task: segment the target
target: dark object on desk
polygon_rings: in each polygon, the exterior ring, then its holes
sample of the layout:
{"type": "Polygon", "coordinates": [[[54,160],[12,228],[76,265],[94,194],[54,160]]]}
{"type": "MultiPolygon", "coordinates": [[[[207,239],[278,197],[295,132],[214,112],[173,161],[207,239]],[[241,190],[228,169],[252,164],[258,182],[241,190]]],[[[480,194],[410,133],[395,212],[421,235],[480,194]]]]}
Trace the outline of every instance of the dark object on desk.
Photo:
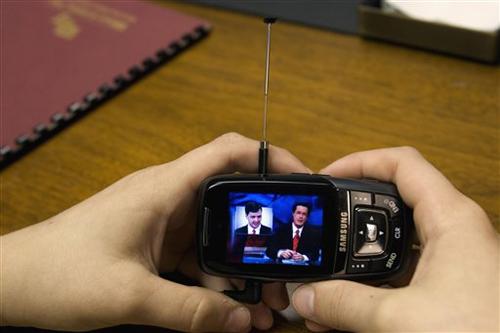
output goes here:
{"type": "Polygon", "coordinates": [[[359,6],[359,33],[364,37],[373,38],[420,48],[438,52],[462,57],[478,61],[490,63],[497,63],[500,58],[500,33],[498,30],[494,32],[484,32],[472,30],[439,23],[428,22],[415,19],[397,13],[385,12],[380,8],[379,1],[366,1],[359,6]]]}
{"type": "Polygon", "coordinates": [[[344,33],[356,34],[358,29],[357,14],[357,6],[360,1],[352,0],[341,0],[329,1],[307,0],[293,1],[271,0],[266,1],[244,0],[188,0],[196,4],[203,4],[238,11],[244,12],[265,17],[276,17],[282,20],[294,22],[317,27],[329,29],[344,33]]]}
{"type": "Polygon", "coordinates": [[[0,170],[5,167],[124,89],[200,40],[208,34],[210,27],[207,22],[157,5],[139,1],[103,2],[76,2],[67,0],[47,1],[32,2],[9,2],[2,5],[2,47],[1,51],[2,95],[2,121],[0,151],[0,170]]]}

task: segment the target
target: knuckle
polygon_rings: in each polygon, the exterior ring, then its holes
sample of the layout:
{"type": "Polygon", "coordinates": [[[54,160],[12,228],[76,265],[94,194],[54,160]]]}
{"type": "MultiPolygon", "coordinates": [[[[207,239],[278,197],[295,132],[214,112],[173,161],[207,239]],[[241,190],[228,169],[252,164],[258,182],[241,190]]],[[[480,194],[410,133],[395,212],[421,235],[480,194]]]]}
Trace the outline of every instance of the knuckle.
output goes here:
{"type": "Polygon", "coordinates": [[[456,200],[457,204],[463,209],[456,209],[456,211],[460,211],[461,216],[471,215],[469,219],[463,219],[471,221],[484,220],[489,220],[488,216],[484,209],[477,203],[473,200],[462,193],[458,191],[460,201],[456,200]]]}
{"type": "Polygon", "coordinates": [[[398,329],[400,318],[393,314],[398,313],[398,309],[400,308],[401,301],[396,301],[397,297],[383,297],[379,299],[377,305],[371,315],[372,319],[373,331],[382,331],[387,330],[387,323],[390,322],[394,329],[398,329]]]}
{"type": "Polygon", "coordinates": [[[221,144],[233,144],[242,140],[242,138],[245,138],[242,135],[236,132],[230,132],[226,133],[216,139],[218,142],[219,140],[221,144]]]}
{"type": "Polygon", "coordinates": [[[146,292],[142,289],[132,287],[123,288],[117,289],[112,298],[113,300],[113,316],[122,320],[130,320],[130,318],[139,318],[146,312],[146,308],[147,300],[151,294],[146,292]]]}
{"type": "Polygon", "coordinates": [[[330,300],[330,305],[327,309],[328,312],[326,313],[327,319],[330,323],[337,324],[344,322],[344,320],[347,311],[351,311],[344,306],[346,294],[345,289],[342,285],[338,284],[333,286],[330,290],[329,296],[330,300]]]}
{"type": "Polygon", "coordinates": [[[119,183],[124,186],[133,186],[136,184],[140,184],[144,182],[144,180],[151,176],[152,173],[156,170],[157,166],[150,166],[136,171],[135,171],[127,175],[120,180],[119,183]]]}
{"type": "Polygon", "coordinates": [[[142,317],[149,309],[149,304],[152,297],[154,297],[156,290],[146,286],[137,279],[126,279],[122,282],[123,288],[119,288],[114,303],[118,305],[120,314],[122,318],[129,318],[142,317]]]}
{"type": "Polygon", "coordinates": [[[271,146],[276,152],[280,154],[280,156],[283,156],[292,155],[290,151],[288,149],[280,147],[275,146],[271,146]]]}
{"type": "Polygon", "coordinates": [[[414,147],[412,146],[403,146],[398,148],[401,153],[408,156],[421,156],[420,152],[414,147]]]}
{"type": "Polygon", "coordinates": [[[247,138],[242,135],[235,132],[231,132],[223,135],[218,138],[214,141],[225,153],[226,164],[229,169],[234,169],[238,166],[240,161],[238,160],[241,156],[241,152],[251,140],[247,138]]]}
{"type": "MultiPolygon", "coordinates": [[[[193,294],[186,298],[182,307],[181,312],[181,316],[187,319],[187,327],[190,332],[201,332],[211,328],[210,324],[218,319],[216,315],[216,309],[221,307],[213,304],[208,298],[204,297],[196,292],[193,293],[193,294]]],[[[200,288],[198,287],[192,287],[195,288],[200,288]]]]}

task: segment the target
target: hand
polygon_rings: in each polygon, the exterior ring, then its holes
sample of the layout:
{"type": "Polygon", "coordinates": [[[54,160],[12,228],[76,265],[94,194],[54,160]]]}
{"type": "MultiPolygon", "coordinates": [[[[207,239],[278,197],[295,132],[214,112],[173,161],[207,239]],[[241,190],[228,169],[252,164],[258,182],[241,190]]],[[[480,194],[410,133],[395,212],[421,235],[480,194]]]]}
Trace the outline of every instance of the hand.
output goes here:
{"type": "Polygon", "coordinates": [[[395,183],[402,197],[413,210],[417,233],[421,244],[421,257],[409,286],[397,289],[383,289],[347,281],[329,281],[309,284],[299,287],[293,295],[294,308],[306,319],[306,324],[312,331],[321,331],[330,328],[352,331],[499,331],[499,243],[498,236],[483,210],[475,203],[457,191],[447,179],[433,167],[413,148],[396,148],[370,151],[352,154],[335,162],[321,171],[338,177],[374,178],[395,183]]]}
{"type": "MultiPolygon", "coordinates": [[[[86,330],[121,324],[136,324],[151,325],[186,331],[246,331],[253,325],[263,330],[272,326],[272,315],[269,308],[282,309],[288,305],[286,290],[282,284],[266,285],[263,291],[263,304],[247,308],[220,293],[203,288],[183,286],[158,277],[160,271],[170,272],[177,270],[196,278],[205,285],[214,286],[221,290],[231,287],[227,280],[206,276],[200,272],[193,256],[193,242],[195,226],[196,194],[201,181],[211,175],[239,171],[248,173],[256,170],[259,143],[235,134],[228,134],[169,163],[152,167],[133,173],[79,204],[45,221],[2,237],[1,325],[31,326],[61,330],[86,330]]],[[[305,172],[309,171],[296,158],[282,149],[270,146],[269,167],[274,172],[305,172]]]]}
{"type": "Polygon", "coordinates": [[[294,260],[298,261],[302,261],[304,260],[304,256],[298,252],[293,251],[292,258],[294,260]]]}
{"type": "Polygon", "coordinates": [[[287,250],[282,250],[279,255],[280,258],[287,259],[291,259],[293,257],[294,251],[293,251],[289,249],[285,249],[287,250]]]}

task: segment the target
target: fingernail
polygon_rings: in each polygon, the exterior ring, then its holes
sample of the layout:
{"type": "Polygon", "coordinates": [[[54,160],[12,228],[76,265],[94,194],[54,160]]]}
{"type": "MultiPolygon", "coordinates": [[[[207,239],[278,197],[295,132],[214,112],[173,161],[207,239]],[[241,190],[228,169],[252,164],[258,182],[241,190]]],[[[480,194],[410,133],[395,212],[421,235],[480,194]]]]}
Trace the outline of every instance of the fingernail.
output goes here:
{"type": "Polygon", "coordinates": [[[250,323],[250,313],[248,309],[244,307],[238,307],[237,309],[233,310],[230,314],[228,319],[225,325],[225,331],[230,332],[240,332],[245,330],[249,327],[250,323]]]}
{"type": "Polygon", "coordinates": [[[312,287],[308,286],[301,286],[294,292],[292,300],[293,301],[293,305],[297,312],[304,317],[309,318],[313,317],[314,310],[313,305],[314,307],[314,291],[312,287]]]}

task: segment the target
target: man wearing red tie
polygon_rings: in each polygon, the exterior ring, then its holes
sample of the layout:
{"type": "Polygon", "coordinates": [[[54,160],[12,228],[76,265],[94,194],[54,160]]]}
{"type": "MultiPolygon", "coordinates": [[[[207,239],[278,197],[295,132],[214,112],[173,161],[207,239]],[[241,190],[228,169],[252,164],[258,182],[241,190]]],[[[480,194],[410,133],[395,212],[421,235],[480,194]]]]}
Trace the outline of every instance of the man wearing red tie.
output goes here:
{"type": "Polygon", "coordinates": [[[299,262],[309,262],[318,260],[321,238],[320,231],[316,228],[307,224],[308,217],[311,209],[309,203],[294,203],[292,210],[292,223],[284,226],[280,228],[272,239],[272,243],[269,247],[266,253],[270,258],[276,259],[284,259],[293,260],[299,262]]]}

